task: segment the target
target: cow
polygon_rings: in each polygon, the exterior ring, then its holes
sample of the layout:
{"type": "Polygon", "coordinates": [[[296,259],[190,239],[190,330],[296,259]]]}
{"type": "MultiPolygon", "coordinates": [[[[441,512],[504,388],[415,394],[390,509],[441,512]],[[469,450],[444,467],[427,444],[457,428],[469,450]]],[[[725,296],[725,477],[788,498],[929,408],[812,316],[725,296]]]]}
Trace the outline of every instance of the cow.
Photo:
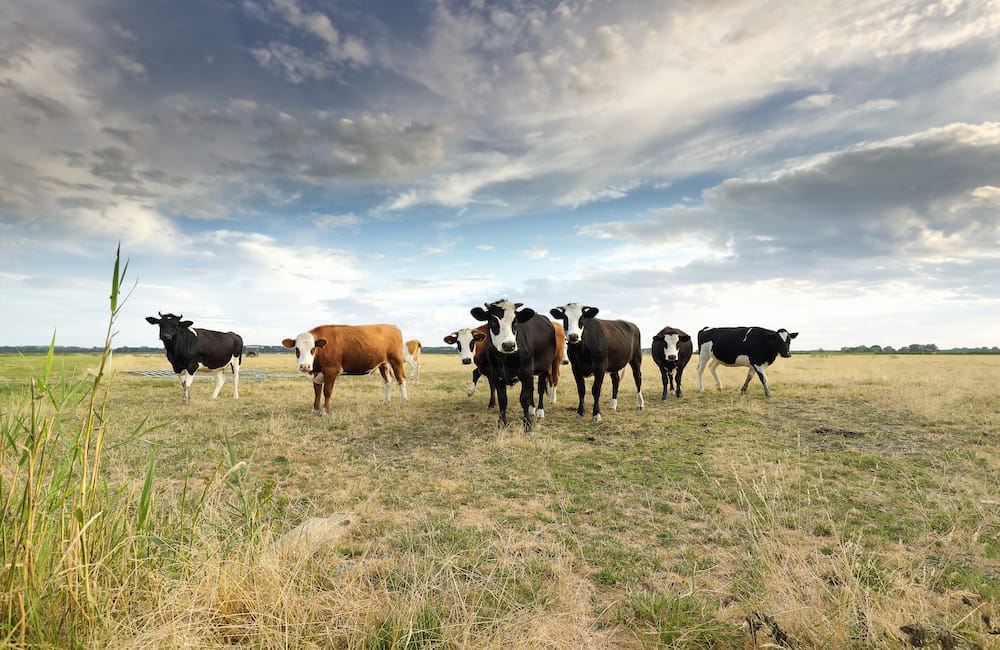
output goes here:
{"type": "Polygon", "coordinates": [[[703,391],[702,372],[707,365],[714,378],[717,389],[721,391],[722,385],[717,372],[717,366],[721,364],[730,367],[749,367],[746,379],[740,392],[744,395],[755,372],[762,383],[766,397],[772,398],[764,369],[773,364],[779,355],[786,358],[791,356],[790,341],[798,336],[798,332],[789,332],[783,328],[775,331],[759,327],[732,327],[714,328],[704,327],[698,334],[699,359],[697,369],[699,391],[703,391]]]}
{"type": "Polygon", "coordinates": [[[403,401],[408,401],[403,361],[403,345],[401,331],[394,325],[377,324],[373,325],[321,325],[282,341],[282,346],[295,350],[298,371],[312,376],[314,392],[313,412],[322,415],[331,413],[330,400],[336,378],[340,375],[365,375],[378,368],[383,380],[384,388],[383,404],[390,402],[390,386],[387,365],[391,370],[398,383],[403,401]],[[320,392],[322,388],[324,399],[323,410],[320,410],[320,392]]]}
{"type": "Polygon", "coordinates": [[[456,345],[463,365],[475,364],[472,374],[472,380],[467,392],[468,397],[473,395],[480,377],[486,376],[490,386],[490,397],[487,409],[492,410],[495,406],[496,391],[493,385],[489,369],[488,353],[486,344],[488,325],[482,325],[475,328],[462,328],[444,337],[444,342],[449,345],[456,345]]]}
{"type": "Polygon", "coordinates": [[[674,327],[666,326],[654,336],[651,348],[651,355],[654,362],[660,369],[662,384],[662,393],[661,400],[666,400],[669,392],[674,390],[677,398],[682,396],[681,382],[684,369],[691,359],[693,352],[693,345],[690,336],[683,331],[674,327]]]}
{"type": "Polygon", "coordinates": [[[413,371],[413,381],[419,381],[420,357],[422,349],[422,345],[420,341],[415,339],[411,339],[406,341],[402,350],[404,362],[410,365],[413,371]]]}
{"type": "MultiPolygon", "coordinates": [[[[461,362],[466,365],[475,363],[476,367],[472,372],[472,379],[467,395],[474,395],[479,377],[486,375],[489,382],[488,363],[488,357],[486,343],[488,325],[481,325],[475,328],[464,328],[456,331],[444,337],[444,343],[451,345],[456,345],[461,358],[461,362]]],[[[550,404],[555,403],[560,370],[560,361],[564,358],[565,336],[561,323],[553,322],[556,355],[553,364],[550,369],[548,399],[550,404]]],[[[492,410],[495,405],[495,389],[491,382],[490,393],[490,398],[487,409],[492,410]]]]}
{"type": "Polygon", "coordinates": [[[504,299],[490,303],[484,303],[485,309],[476,306],[469,312],[477,321],[486,322],[488,326],[486,342],[491,383],[497,390],[498,418],[498,430],[507,427],[507,387],[521,381],[520,401],[523,413],[523,428],[525,433],[531,433],[535,420],[544,418],[543,398],[546,392],[551,368],[560,361],[556,354],[556,335],[552,322],[547,318],[537,314],[532,308],[522,308],[523,304],[504,299]],[[536,375],[538,379],[538,409],[535,409],[533,390],[536,375]]]}
{"type": "Polygon", "coordinates": [[[159,318],[150,316],[145,319],[148,323],[159,326],[159,338],[163,343],[167,357],[179,379],[183,392],[182,403],[187,403],[190,398],[190,389],[195,373],[200,366],[206,368],[215,375],[215,387],[212,395],[213,399],[217,398],[224,382],[224,371],[226,366],[230,367],[233,373],[233,399],[239,399],[238,385],[239,373],[243,351],[243,338],[234,332],[220,332],[201,328],[195,329],[191,320],[183,320],[183,315],[165,314],[158,312],[159,318]]]}
{"type": "Polygon", "coordinates": [[[577,414],[582,418],[584,410],[584,377],[594,376],[592,391],[594,402],[592,413],[592,422],[601,422],[600,395],[605,373],[611,373],[612,387],[611,409],[616,411],[620,377],[619,372],[627,365],[631,366],[638,396],[638,409],[643,409],[644,401],[641,391],[641,368],[642,360],[641,337],[639,328],[629,321],[596,319],[599,308],[570,303],[563,306],[552,308],[549,313],[555,318],[561,320],[564,326],[570,363],[577,386],[579,400],[577,414]]]}

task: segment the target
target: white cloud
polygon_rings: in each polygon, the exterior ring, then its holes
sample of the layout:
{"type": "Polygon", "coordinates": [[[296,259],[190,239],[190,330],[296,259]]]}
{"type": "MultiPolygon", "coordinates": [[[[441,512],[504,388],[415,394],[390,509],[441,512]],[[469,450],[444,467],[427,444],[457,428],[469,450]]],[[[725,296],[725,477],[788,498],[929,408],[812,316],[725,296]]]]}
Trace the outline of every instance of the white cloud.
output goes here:
{"type": "Polygon", "coordinates": [[[547,258],[549,253],[548,248],[536,247],[526,249],[519,250],[520,255],[535,260],[547,258]]]}

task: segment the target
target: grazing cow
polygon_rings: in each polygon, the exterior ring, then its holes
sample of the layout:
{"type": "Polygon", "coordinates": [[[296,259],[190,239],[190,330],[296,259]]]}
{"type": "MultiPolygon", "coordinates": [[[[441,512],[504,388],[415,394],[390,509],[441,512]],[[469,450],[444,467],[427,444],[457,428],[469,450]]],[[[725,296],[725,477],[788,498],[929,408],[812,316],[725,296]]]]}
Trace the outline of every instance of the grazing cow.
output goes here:
{"type": "Polygon", "coordinates": [[[523,411],[523,426],[526,433],[532,431],[534,420],[544,418],[543,398],[546,392],[551,368],[557,363],[555,330],[551,321],[528,307],[520,310],[522,303],[513,303],[507,300],[501,300],[471,309],[473,318],[488,323],[487,346],[491,385],[496,388],[498,408],[498,429],[507,425],[507,387],[521,381],[520,403],[523,411]],[[534,410],[534,376],[538,376],[538,409],[534,410]]]}
{"type": "Polygon", "coordinates": [[[194,322],[182,320],[184,315],[163,314],[158,312],[160,318],[146,317],[147,322],[159,326],[159,338],[163,342],[167,357],[174,371],[178,375],[183,391],[182,402],[187,403],[189,399],[189,392],[195,373],[199,367],[205,367],[215,375],[215,387],[212,395],[213,399],[217,397],[224,382],[224,368],[229,365],[233,373],[233,399],[239,398],[238,388],[239,374],[243,351],[243,339],[234,332],[223,332],[191,327],[194,322]]]}
{"type": "Polygon", "coordinates": [[[594,376],[592,391],[594,402],[592,414],[592,422],[601,421],[600,406],[600,395],[605,373],[611,373],[612,387],[611,409],[616,410],[620,378],[619,371],[630,364],[637,391],[639,410],[645,406],[641,390],[641,372],[642,356],[640,332],[636,324],[621,320],[604,320],[595,318],[599,310],[595,307],[584,306],[579,303],[570,303],[550,310],[552,317],[562,320],[565,330],[571,367],[576,381],[579,399],[577,412],[579,417],[583,417],[585,392],[584,377],[594,376]]]}
{"type": "Polygon", "coordinates": [[[679,329],[667,326],[655,335],[652,342],[651,355],[654,362],[660,369],[663,390],[661,400],[666,400],[669,392],[674,390],[677,398],[682,397],[681,383],[683,371],[692,357],[693,347],[690,336],[679,329]]]}
{"type": "Polygon", "coordinates": [[[419,381],[420,357],[422,349],[422,345],[419,340],[413,339],[405,342],[403,349],[403,358],[405,363],[408,363],[413,370],[413,381],[419,381]]]}
{"type": "Polygon", "coordinates": [[[731,367],[740,366],[750,368],[740,393],[745,394],[755,372],[763,386],[767,398],[772,397],[767,381],[765,369],[774,362],[779,355],[786,358],[790,357],[790,341],[798,336],[797,332],[790,333],[784,329],[774,331],[758,327],[740,327],[710,328],[706,327],[698,332],[699,357],[697,369],[699,391],[703,391],[702,373],[707,364],[712,374],[718,390],[723,389],[716,367],[720,364],[731,367]]]}
{"type": "MultiPolygon", "coordinates": [[[[472,380],[467,393],[469,397],[474,394],[479,378],[485,374],[490,382],[488,355],[486,343],[488,325],[481,325],[474,329],[464,328],[456,331],[444,337],[444,342],[450,345],[456,345],[461,358],[461,362],[466,365],[475,363],[476,367],[472,372],[472,380]]],[[[548,399],[550,404],[556,402],[556,392],[559,379],[560,363],[564,356],[565,336],[561,323],[553,322],[556,351],[552,367],[550,369],[548,399]]],[[[488,410],[492,410],[495,405],[495,388],[491,383],[488,410]]]]}
{"type": "Polygon", "coordinates": [[[399,385],[402,401],[408,401],[403,362],[403,345],[401,331],[394,325],[379,324],[354,326],[344,325],[320,325],[300,334],[294,339],[287,338],[282,341],[282,346],[295,350],[298,370],[311,375],[314,389],[313,413],[330,414],[330,401],[334,383],[339,375],[365,375],[378,368],[384,383],[384,403],[390,402],[390,385],[387,366],[389,366],[399,385]],[[320,393],[322,387],[325,407],[320,411],[320,393]]]}

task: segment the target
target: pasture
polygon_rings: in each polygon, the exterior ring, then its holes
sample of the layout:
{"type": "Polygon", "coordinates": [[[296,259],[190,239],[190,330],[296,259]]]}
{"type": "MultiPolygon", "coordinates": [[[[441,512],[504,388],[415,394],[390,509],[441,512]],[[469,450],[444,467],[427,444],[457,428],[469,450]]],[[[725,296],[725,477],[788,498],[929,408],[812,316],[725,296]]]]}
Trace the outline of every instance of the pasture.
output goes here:
{"type": "MultiPolygon", "coordinates": [[[[467,398],[471,370],[452,355],[423,355],[420,382],[409,384],[409,403],[402,404],[396,387],[384,407],[380,380],[363,376],[338,378],[328,418],[311,415],[312,387],[306,377],[241,378],[240,401],[231,400],[231,374],[217,401],[209,399],[212,381],[196,380],[186,407],[177,381],[127,374],[129,369],[169,369],[163,355],[115,355],[102,418],[101,485],[108,498],[132,513],[147,493],[148,516],[122,534],[134,551],[117,564],[113,550],[92,556],[97,605],[86,618],[68,622],[40,605],[28,624],[17,624],[16,594],[8,590],[1,639],[77,647],[432,648],[898,648],[902,647],[987,648],[1000,646],[1000,356],[897,356],[794,354],[767,371],[774,399],[766,400],[755,378],[746,397],[738,395],[746,369],[719,369],[725,388],[717,393],[706,371],[706,392],[698,394],[694,358],[684,376],[684,398],[661,401],[660,375],[647,354],[642,368],[646,410],[638,412],[632,379],[623,380],[617,413],[608,409],[609,383],[605,383],[603,422],[576,419],[576,392],[569,366],[563,366],[557,400],[532,434],[496,430],[496,413],[487,412],[488,383],[467,398]],[[310,517],[334,517],[326,536],[289,542],[283,535],[310,517]]],[[[0,501],[11,501],[19,451],[17,417],[27,420],[27,378],[44,357],[0,357],[0,403],[5,409],[0,501]]],[[[61,386],[92,382],[97,356],[55,357],[49,387],[66,398],[55,418],[68,428],[86,415],[87,402],[61,386]]],[[[293,372],[292,354],[244,359],[243,371],[293,372]]],[[[90,526],[111,526],[104,511],[90,526]]],[[[4,571],[16,570],[7,547],[4,571]]],[[[49,399],[39,412],[56,409],[49,399]]]]}

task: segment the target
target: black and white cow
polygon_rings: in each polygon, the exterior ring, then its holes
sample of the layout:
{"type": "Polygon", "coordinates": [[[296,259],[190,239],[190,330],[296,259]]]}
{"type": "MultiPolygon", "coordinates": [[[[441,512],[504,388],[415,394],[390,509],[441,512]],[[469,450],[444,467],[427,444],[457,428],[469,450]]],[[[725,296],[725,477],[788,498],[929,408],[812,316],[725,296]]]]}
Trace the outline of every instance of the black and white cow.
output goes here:
{"type": "Polygon", "coordinates": [[[182,320],[183,316],[159,313],[159,318],[153,317],[145,318],[149,323],[159,326],[159,338],[163,342],[167,357],[174,371],[178,375],[183,391],[182,401],[186,403],[189,399],[189,391],[195,373],[200,366],[206,368],[215,375],[215,387],[211,397],[216,399],[224,382],[223,372],[226,366],[231,367],[233,374],[233,399],[239,398],[238,388],[239,372],[243,350],[243,339],[234,332],[223,332],[191,327],[194,322],[182,320]]]}
{"type": "Polygon", "coordinates": [[[523,412],[523,425],[525,433],[532,431],[534,420],[544,418],[543,399],[547,391],[551,368],[556,358],[556,343],[555,330],[551,321],[529,308],[521,309],[523,303],[514,303],[507,300],[501,300],[471,309],[472,317],[488,324],[487,347],[491,385],[496,389],[499,414],[498,429],[507,426],[507,387],[521,381],[520,401],[523,412]],[[535,411],[533,390],[534,376],[538,377],[538,407],[535,411]]]}
{"type": "Polygon", "coordinates": [[[594,376],[592,391],[594,402],[592,413],[592,422],[601,421],[600,406],[600,395],[605,373],[611,373],[612,388],[611,409],[616,411],[620,377],[619,373],[627,364],[631,367],[637,391],[639,410],[645,406],[641,390],[641,375],[642,355],[640,330],[634,323],[622,320],[605,320],[595,318],[600,309],[576,303],[571,303],[550,310],[551,316],[562,321],[565,330],[569,360],[577,385],[579,400],[577,412],[579,417],[583,417],[585,392],[584,377],[594,376]]]}
{"type": "Polygon", "coordinates": [[[699,391],[703,391],[702,372],[707,365],[714,378],[718,391],[723,388],[717,372],[717,366],[721,364],[730,367],[740,366],[749,368],[741,393],[745,394],[751,380],[755,373],[759,377],[767,397],[772,397],[764,370],[773,363],[779,355],[786,358],[791,356],[790,341],[798,336],[798,332],[789,332],[783,328],[775,331],[759,327],[738,327],[710,328],[706,327],[699,331],[698,336],[699,359],[697,369],[699,391]]]}
{"type": "Polygon", "coordinates": [[[463,365],[475,364],[470,385],[467,392],[467,396],[472,396],[476,389],[479,378],[485,375],[490,385],[490,396],[487,410],[492,410],[496,403],[496,392],[489,373],[488,351],[486,342],[488,329],[488,325],[482,325],[475,328],[462,328],[444,337],[444,343],[451,345],[456,345],[463,365]]]}
{"type": "Polygon", "coordinates": [[[661,400],[666,400],[669,392],[674,391],[677,398],[682,396],[681,384],[683,372],[693,353],[693,345],[690,336],[683,331],[674,327],[666,326],[654,336],[651,348],[651,355],[654,362],[660,369],[663,390],[661,400]]]}

